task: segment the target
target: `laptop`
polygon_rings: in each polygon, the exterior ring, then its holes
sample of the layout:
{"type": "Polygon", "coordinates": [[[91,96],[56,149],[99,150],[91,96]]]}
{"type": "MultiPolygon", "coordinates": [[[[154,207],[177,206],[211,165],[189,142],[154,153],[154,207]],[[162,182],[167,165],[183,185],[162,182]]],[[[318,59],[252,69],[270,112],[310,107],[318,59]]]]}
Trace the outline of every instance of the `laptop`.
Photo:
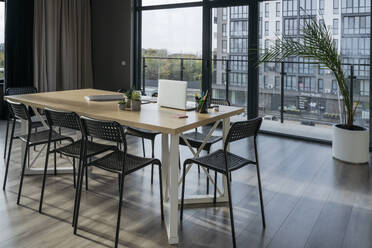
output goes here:
{"type": "Polygon", "coordinates": [[[195,110],[195,102],[187,102],[187,88],[188,84],[186,81],[164,80],[159,80],[158,89],[158,105],[162,107],[166,107],[175,109],[186,110],[195,110]]]}

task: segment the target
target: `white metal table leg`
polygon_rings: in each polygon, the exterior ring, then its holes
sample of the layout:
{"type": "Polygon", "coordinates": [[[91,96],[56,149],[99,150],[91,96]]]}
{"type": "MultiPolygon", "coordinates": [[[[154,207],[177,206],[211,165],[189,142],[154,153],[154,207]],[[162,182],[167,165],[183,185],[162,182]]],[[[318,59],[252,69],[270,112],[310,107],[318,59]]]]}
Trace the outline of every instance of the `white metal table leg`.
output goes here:
{"type": "Polygon", "coordinates": [[[179,156],[178,148],[179,144],[179,135],[171,135],[171,139],[170,148],[168,145],[168,135],[163,133],[162,138],[162,153],[163,175],[163,179],[165,182],[166,187],[164,196],[165,202],[164,206],[165,208],[165,222],[167,230],[169,244],[178,244],[178,188],[179,168],[178,170],[179,156]]]}
{"type": "MultiPolygon", "coordinates": [[[[186,195],[184,201],[184,205],[192,204],[213,203],[213,195],[186,195]]],[[[224,175],[222,178],[222,187],[221,191],[217,186],[217,196],[216,201],[220,203],[223,202],[228,202],[227,187],[227,183],[226,178],[224,175]]],[[[191,146],[183,136],[181,135],[187,145],[192,153],[193,153],[194,157],[198,157],[206,142],[211,136],[213,132],[217,127],[219,122],[216,122],[210,131],[203,143],[199,148],[196,153],[191,146]]],[[[230,127],[230,118],[224,118],[223,121],[223,144],[222,149],[230,127]]],[[[206,169],[203,167],[204,172],[209,178],[212,185],[214,185],[214,177],[208,174],[206,169]]],[[[192,166],[189,164],[186,170],[186,175],[192,166]]],[[[181,186],[182,180],[180,177],[179,182],[179,186],[181,186]]]]}

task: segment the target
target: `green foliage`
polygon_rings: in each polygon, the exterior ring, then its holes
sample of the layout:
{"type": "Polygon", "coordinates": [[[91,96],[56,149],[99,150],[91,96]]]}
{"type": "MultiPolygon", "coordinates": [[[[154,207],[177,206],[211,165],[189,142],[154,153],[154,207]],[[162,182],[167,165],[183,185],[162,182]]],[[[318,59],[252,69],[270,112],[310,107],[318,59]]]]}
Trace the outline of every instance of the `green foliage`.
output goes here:
{"type": "Polygon", "coordinates": [[[119,100],[118,104],[125,105],[126,104],[126,100],[125,99],[120,101],[119,100]]]}
{"type": "Polygon", "coordinates": [[[184,80],[187,81],[195,81],[193,82],[201,81],[202,77],[202,60],[195,55],[191,54],[168,54],[166,50],[152,49],[144,49],[141,56],[146,57],[146,80],[154,80],[163,79],[176,80],[180,80],[181,68],[181,60],[178,58],[188,58],[184,60],[184,80]],[[165,59],[158,59],[160,58],[167,58],[165,59]]]}
{"type": "Polygon", "coordinates": [[[133,96],[133,92],[135,92],[134,88],[129,89],[126,93],[125,91],[125,94],[127,98],[127,99],[131,100],[133,96]]]}
{"type": "Polygon", "coordinates": [[[132,93],[132,100],[135,101],[140,101],[141,100],[141,96],[139,92],[135,91],[132,93]]]}
{"type": "Polygon", "coordinates": [[[297,40],[285,36],[278,38],[279,42],[274,44],[259,60],[259,64],[271,61],[282,62],[289,57],[294,56],[300,56],[312,59],[312,60],[321,64],[333,72],[337,80],[339,88],[343,98],[344,123],[350,128],[353,126],[355,112],[358,104],[355,107],[351,101],[350,95],[347,83],[342,67],[342,63],[341,56],[339,55],[334,43],[331,32],[325,24],[321,24],[312,19],[304,23],[303,32],[303,39],[297,40]]]}

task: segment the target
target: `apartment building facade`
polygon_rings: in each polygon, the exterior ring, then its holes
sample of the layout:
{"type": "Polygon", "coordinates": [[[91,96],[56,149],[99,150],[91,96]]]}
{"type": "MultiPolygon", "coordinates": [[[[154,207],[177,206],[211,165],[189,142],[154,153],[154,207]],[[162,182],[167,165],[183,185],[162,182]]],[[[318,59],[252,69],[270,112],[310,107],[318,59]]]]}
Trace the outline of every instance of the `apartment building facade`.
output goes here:
{"type": "MultiPolygon", "coordinates": [[[[261,54],[268,49],[283,36],[299,40],[303,34],[302,29],[306,21],[312,18],[324,23],[332,32],[334,40],[334,44],[342,55],[345,66],[345,71],[350,75],[351,64],[353,64],[354,74],[354,96],[359,105],[357,116],[358,123],[367,126],[369,122],[369,92],[370,84],[369,73],[370,45],[370,0],[281,0],[264,2],[260,3],[259,34],[261,54]]],[[[330,71],[304,58],[289,58],[283,69],[285,73],[283,82],[284,90],[284,100],[285,118],[297,121],[309,120],[319,124],[330,124],[340,121],[340,99],[337,87],[337,82],[330,71]]],[[[226,95],[225,88],[227,82],[229,86],[229,99],[234,104],[243,106],[247,103],[246,97],[248,78],[248,6],[238,6],[234,7],[216,9],[214,13],[214,58],[219,60],[214,65],[213,94],[220,98],[226,95]]],[[[259,106],[261,115],[278,115],[281,104],[281,75],[282,65],[278,63],[269,63],[259,67],[259,106]]]]}

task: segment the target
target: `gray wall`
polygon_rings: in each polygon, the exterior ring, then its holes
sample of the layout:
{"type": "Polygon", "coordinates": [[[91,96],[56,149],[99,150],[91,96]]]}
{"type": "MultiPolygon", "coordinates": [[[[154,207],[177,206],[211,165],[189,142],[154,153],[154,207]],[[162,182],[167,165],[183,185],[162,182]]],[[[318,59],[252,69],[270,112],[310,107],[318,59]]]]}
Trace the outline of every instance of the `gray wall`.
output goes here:
{"type": "Polygon", "coordinates": [[[93,58],[94,88],[100,89],[115,90],[121,88],[127,89],[131,87],[132,69],[131,63],[132,59],[132,4],[132,0],[92,0],[92,42],[93,58]],[[126,62],[125,66],[122,65],[122,61],[126,62]]]}

